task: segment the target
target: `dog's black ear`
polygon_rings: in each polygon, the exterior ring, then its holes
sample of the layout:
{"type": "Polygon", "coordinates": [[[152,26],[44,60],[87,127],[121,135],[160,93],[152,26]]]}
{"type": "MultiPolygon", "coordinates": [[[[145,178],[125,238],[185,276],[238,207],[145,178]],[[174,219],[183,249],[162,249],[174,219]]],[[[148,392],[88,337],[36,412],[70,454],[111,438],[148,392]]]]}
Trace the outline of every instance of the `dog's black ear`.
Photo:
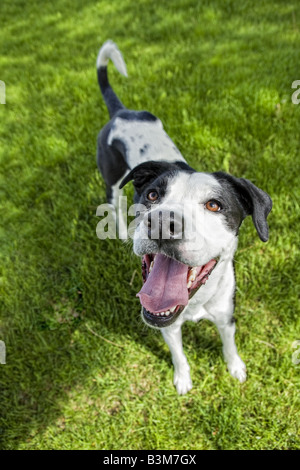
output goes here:
{"type": "Polygon", "coordinates": [[[260,238],[264,243],[269,239],[269,233],[267,221],[267,217],[272,208],[272,200],[268,194],[256,186],[249,180],[242,178],[237,178],[222,172],[218,172],[213,175],[219,180],[225,180],[229,182],[242,207],[244,213],[244,217],[251,215],[255,227],[260,238]]]}
{"type": "Polygon", "coordinates": [[[167,172],[176,172],[180,169],[183,169],[184,164],[189,169],[188,165],[183,162],[172,163],[161,161],[148,161],[140,164],[130,171],[127,175],[122,181],[119,187],[120,189],[124,187],[128,182],[132,180],[136,191],[138,195],[142,194],[144,188],[147,186],[159,176],[167,172]]]}

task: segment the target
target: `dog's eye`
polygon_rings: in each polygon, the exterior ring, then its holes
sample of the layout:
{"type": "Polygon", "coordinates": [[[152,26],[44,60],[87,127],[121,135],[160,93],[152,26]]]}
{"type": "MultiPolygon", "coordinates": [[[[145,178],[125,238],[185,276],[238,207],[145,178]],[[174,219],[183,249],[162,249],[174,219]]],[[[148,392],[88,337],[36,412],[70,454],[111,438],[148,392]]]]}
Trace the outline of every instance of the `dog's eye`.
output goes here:
{"type": "Polygon", "coordinates": [[[156,201],[158,199],[158,195],[157,191],[153,191],[155,190],[151,191],[147,194],[147,199],[151,201],[152,202],[156,201]]]}
{"type": "Polygon", "coordinates": [[[214,200],[209,200],[205,205],[206,209],[207,209],[212,212],[217,212],[221,210],[221,204],[214,200]]]}

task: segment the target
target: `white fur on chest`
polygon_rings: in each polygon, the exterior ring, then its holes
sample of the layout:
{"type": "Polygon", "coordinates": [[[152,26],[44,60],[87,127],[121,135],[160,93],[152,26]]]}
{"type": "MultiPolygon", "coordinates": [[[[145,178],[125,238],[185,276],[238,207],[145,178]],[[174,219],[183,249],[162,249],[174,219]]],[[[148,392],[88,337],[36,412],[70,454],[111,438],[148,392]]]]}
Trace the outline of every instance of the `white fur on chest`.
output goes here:
{"type": "Polygon", "coordinates": [[[190,301],[188,305],[181,315],[178,320],[182,324],[186,321],[191,321],[196,322],[203,318],[214,322],[216,318],[215,317],[219,315],[221,311],[225,314],[228,309],[231,311],[235,288],[235,279],[233,265],[231,260],[224,261],[220,260],[214,271],[211,274],[206,284],[200,287],[198,291],[190,301]],[[221,309],[217,308],[220,304],[221,309]]]}

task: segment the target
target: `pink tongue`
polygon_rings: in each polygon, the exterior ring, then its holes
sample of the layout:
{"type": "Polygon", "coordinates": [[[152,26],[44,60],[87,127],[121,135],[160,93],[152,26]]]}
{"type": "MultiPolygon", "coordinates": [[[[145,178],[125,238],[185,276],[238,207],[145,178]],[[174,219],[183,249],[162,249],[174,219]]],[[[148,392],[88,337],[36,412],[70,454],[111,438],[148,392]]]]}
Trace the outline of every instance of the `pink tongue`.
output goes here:
{"type": "Polygon", "coordinates": [[[162,312],[168,310],[177,305],[187,305],[189,299],[187,285],[187,280],[188,266],[166,256],[161,254],[156,254],[153,268],[141,290],[137,295],[140,299],[141,303],[145,309],[153,313],[162,312]]]}

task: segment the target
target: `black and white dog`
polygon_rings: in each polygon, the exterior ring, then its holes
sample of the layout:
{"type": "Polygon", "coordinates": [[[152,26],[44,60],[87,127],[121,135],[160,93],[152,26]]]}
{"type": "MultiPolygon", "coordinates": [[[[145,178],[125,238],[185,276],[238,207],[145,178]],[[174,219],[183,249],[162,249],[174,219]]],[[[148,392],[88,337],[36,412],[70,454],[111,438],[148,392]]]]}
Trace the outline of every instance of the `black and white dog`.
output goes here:
{"type": "MultiPolygon", "coordinates": [[[[222,340],[224,355],[230,374],[242,383],[246,380],[246,368],[237,351],[234,338],[235,333],[234,310],[235,280],[233,259],[237,244],[239,227],[246,216],[251,215],[259,237],[264,242],[268,240],[268,226],[266,220],[272,206],[272,201],[266,193],[247,180],[219,172],[209,174],[198,172],[190,167],[164,130],[160,120],[146,111],[137,112],[126,109],[112,90],[107,77],[107,66],[110,58],[120,73],[126,76],[126,66],[120,51],[112,41],[107,41],[100,49],[97,60],[98,81],[111,119],[100,132],[98,137],[97,162],[106,184],[108,202],[118,208],[118,201],[124,185],[132,180],[135,188],[135,201],[144,207],[137,220],[133,241],[134,252],[142,258],[142,272],[144,283],[138,295],[142,306],[142,316],[146,324],[160,329],[170,349],[174,366],[174,383],[179,394],[184,394],[192,388],[188,362],[182,348],[181,327],[186,320],[196,321],[206,318],[216,324],[222,340]]],[[[120,219],[120,231],[126,228],[120,219]]]]}

